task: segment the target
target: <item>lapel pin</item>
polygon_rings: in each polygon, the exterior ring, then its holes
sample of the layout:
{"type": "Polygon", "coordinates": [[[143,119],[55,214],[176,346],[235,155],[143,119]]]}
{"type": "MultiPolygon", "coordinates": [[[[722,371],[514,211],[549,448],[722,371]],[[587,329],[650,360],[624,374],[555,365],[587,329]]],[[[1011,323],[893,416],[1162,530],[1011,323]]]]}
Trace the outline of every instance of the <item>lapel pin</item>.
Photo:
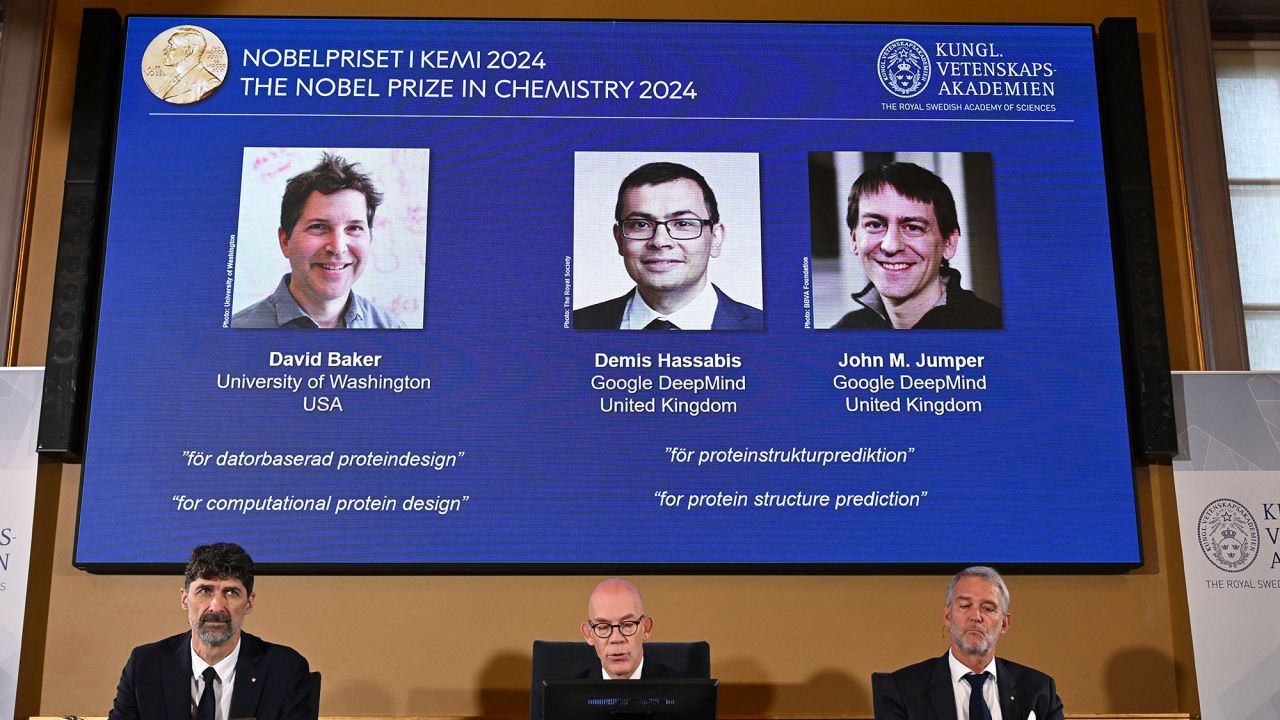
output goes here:
{"type": "Polygon", "coordinates": [[[256,677],[252,677],[251,680],[252,683],[256,683],[256,677]]]}

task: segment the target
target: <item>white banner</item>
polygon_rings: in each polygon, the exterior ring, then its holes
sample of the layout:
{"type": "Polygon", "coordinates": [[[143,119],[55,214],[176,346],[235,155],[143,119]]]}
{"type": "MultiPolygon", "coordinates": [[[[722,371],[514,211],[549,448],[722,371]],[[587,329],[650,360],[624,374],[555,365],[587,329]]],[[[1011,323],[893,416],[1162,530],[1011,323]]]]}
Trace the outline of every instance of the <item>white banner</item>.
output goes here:
{"type": "Polygon", "coordinates": [[[1178,415],[1179,453],[1173,464],[1195,660],[1203,720],[1280,720],[1280,436],[1280,375],[1241,373],[1188,373],[1175,375],[1175,411],[1178,415]]]}
{"type": "Polygon", "coordinates": [[[43,368],[0,368],[0,720],[13,720],[28,576],[37,466],[36,441],[43,375],[43,368]]]}

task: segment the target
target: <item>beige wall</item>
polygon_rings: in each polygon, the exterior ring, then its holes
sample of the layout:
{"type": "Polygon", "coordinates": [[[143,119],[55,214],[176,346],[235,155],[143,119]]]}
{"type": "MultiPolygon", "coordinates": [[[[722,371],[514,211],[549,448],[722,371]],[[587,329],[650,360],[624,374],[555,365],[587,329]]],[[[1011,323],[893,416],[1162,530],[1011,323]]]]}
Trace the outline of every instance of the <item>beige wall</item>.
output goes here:
{"type": "MultiPolygon", "coordinates": [[[[249,630],[298,647],[324,675],[323,710],[326,715],[518,715],[526,711],[531,640],[574,638],[593,577],[433,576],[339,577],[263,577],[249,630]]],[[[869,714],[869,675],[944,651],[940,619],[944,579],[936,576],[691,576],[640,577],[650,613],[656,617],[655,639],[710,639],[714,672],[723,682],[722,713],[733,715],[869,714]]],[[[1013,628],[1001,645],[1002,654],[1055,674],[1069,712],[1197,711],[1170,471],[1165,465],[1135,471],[1145,565],[1124,575],[1013,576],[1013,628]]],[[[952,0],[848,4],[801,0],[783,3],[662,0],[645,4],[567,0],[558,3],[478,2],[286,2],[117,0],[121,12],[192,14],[372,14],[394,16],[611,17],[1009,22],[1097,22],[1107,15],[1138,17],[1173,364],[1181,370],[1200,367],[1195,328],[1161,3],[1156,0],[1088,0],[1052,7],[1020,2],[957,3],[952,0]]],[[[43,466],[36,514],[41,556],[36,562],[24,655],[18,715],[105,715],[129,647],[183,630],[176,578],[91,575],[70,567],[78,497],[79,467],[43,466]]],[[[56,2],[27,276],[17,346],[17,364],[43,364],[80,17],[85,1],[56,2]]],[[[334,545],[360,542],[360,538],[334,537],[334,545]]]]}

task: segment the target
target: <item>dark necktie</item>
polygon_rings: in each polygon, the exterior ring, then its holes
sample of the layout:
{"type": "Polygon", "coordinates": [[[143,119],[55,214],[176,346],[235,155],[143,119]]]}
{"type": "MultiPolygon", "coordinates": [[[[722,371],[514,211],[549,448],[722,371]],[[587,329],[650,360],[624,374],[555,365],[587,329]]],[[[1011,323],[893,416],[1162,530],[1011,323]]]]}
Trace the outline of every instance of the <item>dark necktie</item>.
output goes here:
{"type": "Polygon", "coordinates": [[[666,319],[656,318],[644,327],[645,330],[677,330],[680,328],[666,319]]]}
{"type": "Polygon", "coordinates": [[[971,692],[969,704],[969,720],[991,720],[991,714],[983,694],[983,687],[989,673],[982,673],[968,673],[963,677],[971,686],[971,692]]]}
{"type": "Polygon", "coordinates": [[[215,720],[216,703],[214,688],[214,683],[218,678],[217,672],[210,666],[203,671],[202,676],[204,680],[204,688],[197,706],[195,720],[215,720]]]}

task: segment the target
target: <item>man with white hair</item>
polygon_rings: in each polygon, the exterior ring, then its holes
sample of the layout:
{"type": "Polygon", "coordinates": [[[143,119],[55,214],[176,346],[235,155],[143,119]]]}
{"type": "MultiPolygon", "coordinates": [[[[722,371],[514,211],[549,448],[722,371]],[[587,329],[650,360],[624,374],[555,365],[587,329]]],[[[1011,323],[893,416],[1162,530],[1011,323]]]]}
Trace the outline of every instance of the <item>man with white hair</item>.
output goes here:
{"type": "Polygon", "coordinates": [[[930,659],[887,674],[873,674],[873,700],[875,720],[1063,720],[1063,709],[1053,678],[1039,671],[995,656],[996,644],[1010,626],[1009,591],[1000,574],[991,567],[977,566],[963,569],[951,579],[947,589],[943,622],[950,639],[950,648],[942,657],[930,659]]]}

